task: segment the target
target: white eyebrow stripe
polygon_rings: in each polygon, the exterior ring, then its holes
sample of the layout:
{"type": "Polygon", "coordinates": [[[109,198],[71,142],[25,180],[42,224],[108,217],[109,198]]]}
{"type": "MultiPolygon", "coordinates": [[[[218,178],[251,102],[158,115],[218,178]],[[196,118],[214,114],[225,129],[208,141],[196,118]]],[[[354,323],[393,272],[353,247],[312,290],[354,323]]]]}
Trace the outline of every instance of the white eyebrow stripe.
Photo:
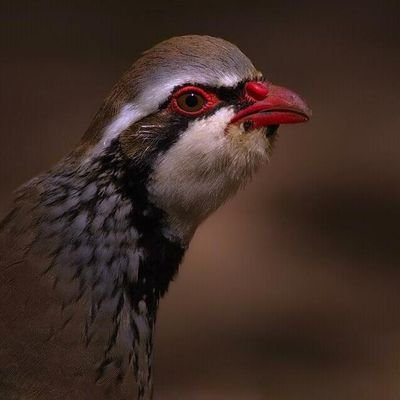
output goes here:
{"type": "Polygon", "coordinates": [[[101,139],[99,143],[92,149],[92,154],[96,155],[104,149],[109,146],[113,139],[117,137],[131,125],[138,120],[143,117],[143,112],[139,109],[132,103],[126,103],[120,111],[112,121],[105,129],[101,139]]]}

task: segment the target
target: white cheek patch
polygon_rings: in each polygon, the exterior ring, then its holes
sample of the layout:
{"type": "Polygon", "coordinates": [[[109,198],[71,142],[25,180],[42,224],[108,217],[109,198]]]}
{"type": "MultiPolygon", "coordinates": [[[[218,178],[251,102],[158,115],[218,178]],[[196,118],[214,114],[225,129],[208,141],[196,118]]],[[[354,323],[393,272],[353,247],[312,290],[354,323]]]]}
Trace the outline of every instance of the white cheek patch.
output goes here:
{"type": "Polygon", "coordinates": [[[218,111],[210,117],[192,122],[176,143],[164,154],[161,154],[155,165],[153,180],[155,184],[165,182],[171,187],[175,184],[185,184],[190,180],[208,173],[216,166],[227,143],[227,139],[224,133],[226,128],[234,113],[231,109],[226,108],[218,111]]]}
{"type": "MultiPolygon", "coordinates": [[[[160,155],[155,165],[148,189],[152,200],[173,218],[190,220],[190,223],[198,223],[218,207],[242,185],[249,179],[254,171],[267,159],[268,149],[268,141],[262,131],[246,133],[234,125],[229,124],[235,112],[231,107],[218,110],[215,114],[205,119],[192,122],[176,143],[164,154],[160,155]]],[[[175,220],[178,225],[183,223],[175,220]]]]}

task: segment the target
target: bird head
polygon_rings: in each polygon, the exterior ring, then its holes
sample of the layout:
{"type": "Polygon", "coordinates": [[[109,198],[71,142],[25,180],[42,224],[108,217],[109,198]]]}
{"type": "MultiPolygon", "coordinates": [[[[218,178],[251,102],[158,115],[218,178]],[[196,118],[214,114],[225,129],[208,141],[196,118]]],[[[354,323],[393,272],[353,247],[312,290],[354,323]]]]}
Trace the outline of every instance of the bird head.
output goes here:
{"type": "Polygon", "coordinates": [[[126,174],[126,180],[143,181],[147,199],[166,213],[170,234],[188,242],[199,223],[241,187],[269,157],[279,124],[303,123],[308,120],[311,114],[310,110],[302,99],[292,91],[275,85],[266,80],[250,61],[235,45],[218,38],[191,35],[173,38],[162,42],[144,53],[115,86],[111,94],[106,100],[83,139],[80,155],[86,159],[105,155],[117,143],[125,165],[132,175],[126,174]]]}

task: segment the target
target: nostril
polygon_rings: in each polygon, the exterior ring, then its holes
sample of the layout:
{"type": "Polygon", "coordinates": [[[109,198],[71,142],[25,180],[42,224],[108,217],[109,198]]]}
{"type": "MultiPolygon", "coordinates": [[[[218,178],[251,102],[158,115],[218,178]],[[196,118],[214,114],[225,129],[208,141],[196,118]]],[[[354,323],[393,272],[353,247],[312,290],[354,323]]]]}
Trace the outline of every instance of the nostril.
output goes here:
{"type": "Polygon", "coordinates": [[[266,85],[260,82],[256,82],[252,81],[253,82],[247,82],[245,86],[246,95],[257,101],[264,100],[267,96],[269,91],[266,85]]]}

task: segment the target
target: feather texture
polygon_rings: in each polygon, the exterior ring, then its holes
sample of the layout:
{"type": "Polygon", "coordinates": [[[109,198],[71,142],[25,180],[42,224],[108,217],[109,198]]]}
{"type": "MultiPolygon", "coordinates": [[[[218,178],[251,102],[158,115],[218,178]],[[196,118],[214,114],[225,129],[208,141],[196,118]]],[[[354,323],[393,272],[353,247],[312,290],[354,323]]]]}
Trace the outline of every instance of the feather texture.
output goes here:
{"type": "Polygon", "coordinates": [[[0,225],[0,335],[2,342],[0,353],[0,398],[10,399],[55,400],[124,399],[131,396],[136,386],[139,400],[151,400],[153,388],[152,359],[153,335],[159,301],[176,274],[192,235],[200,223],[237,191],[268,158],[275,135],[267,135],[264,127],[251,131],[230,123],[236,112],[249,104],[244,92],[246,80],[259,80],[261,76],[246,56],[235,46],[223,40],[206,36],[184,36],[163,42],[146,52],[119,81],[105,101],[76,149],[49,171],[31,180],[18,191],[13,208],[0,225]],[[176,90],[186,84],[199,86],[213,94],[219,102],[197,118],[173,111],[168,105],[176,90]]]}

